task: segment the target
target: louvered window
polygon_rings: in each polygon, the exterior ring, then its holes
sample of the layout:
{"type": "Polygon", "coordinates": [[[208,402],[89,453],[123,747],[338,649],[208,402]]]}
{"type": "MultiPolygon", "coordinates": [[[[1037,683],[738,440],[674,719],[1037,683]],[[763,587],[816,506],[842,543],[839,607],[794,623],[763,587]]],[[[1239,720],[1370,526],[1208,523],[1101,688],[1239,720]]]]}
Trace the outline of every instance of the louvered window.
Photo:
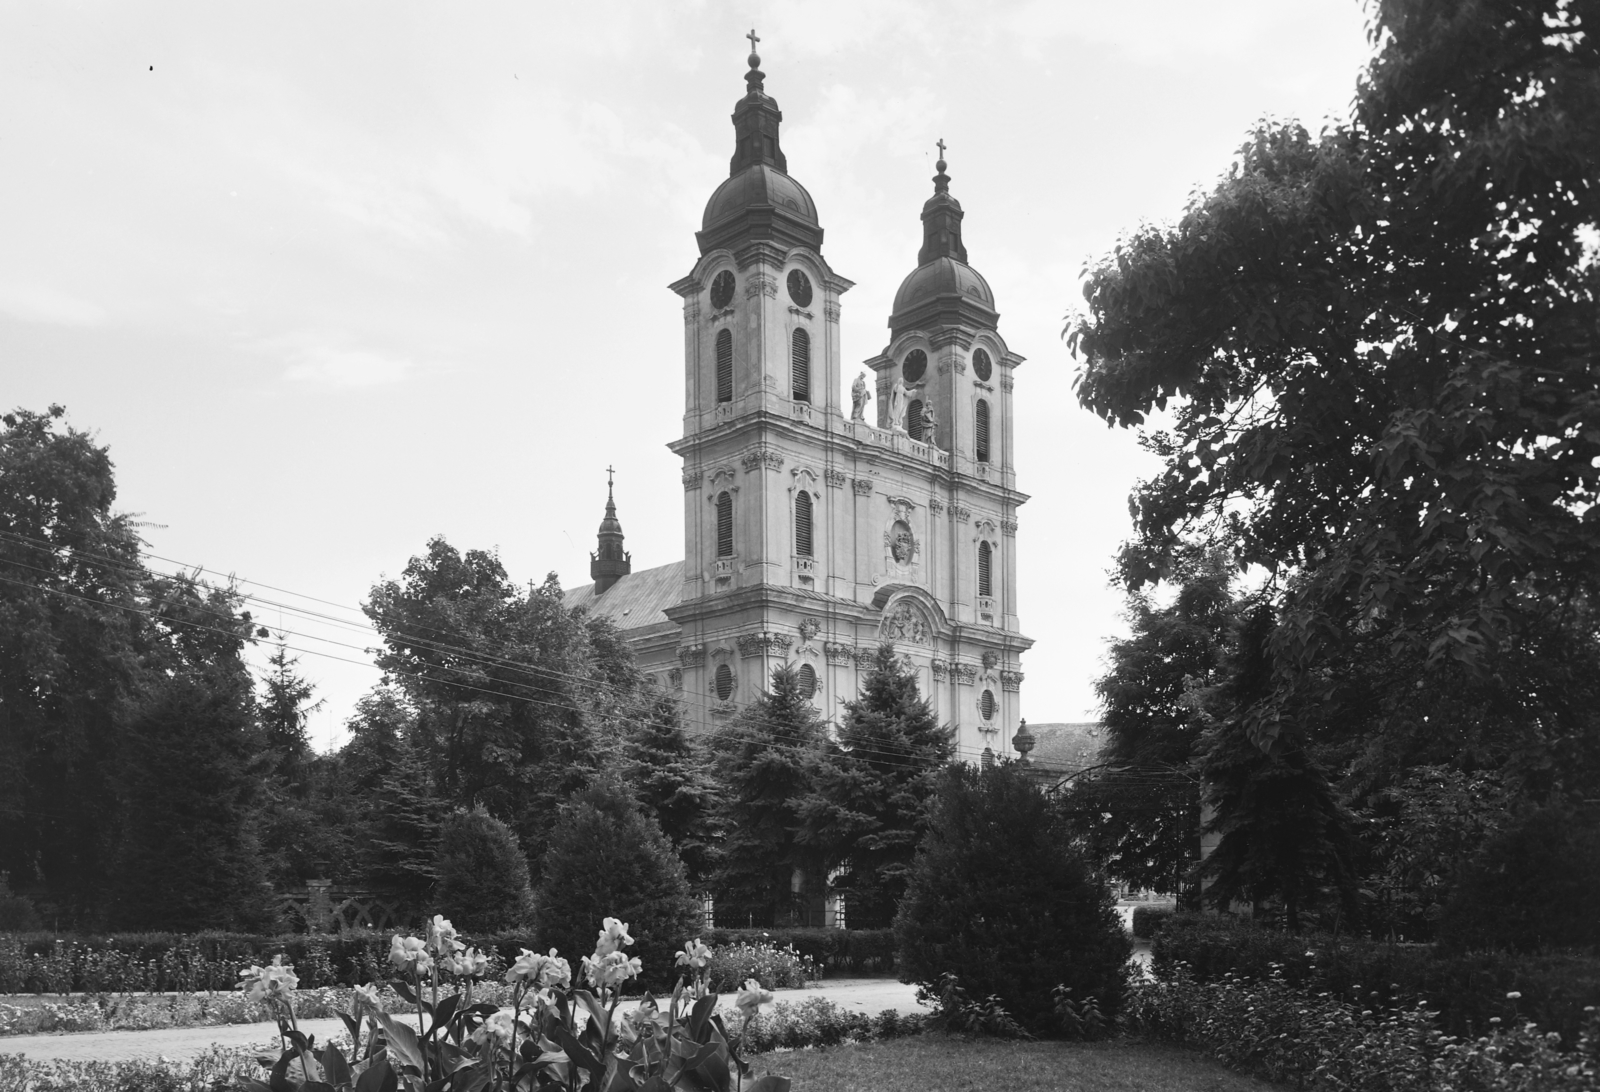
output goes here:
{"type": "Polygon", "coordinates": [[[731,494],[725,491],[717,497],[716,505],[717,519],[717,557],[732,557],[734,552],[733,533],[733,504],[731,494]]]}
{"type": "Polygon", "coordinates": [[[731,330],[725,328],[718,332],[716,340],[716,373],[717,399],[718,403],[731,402],[733,398],[733,342],[731,330]]]}
{"type": "Polygon", "coordinates": [[[811,495],[803,489],[796,493],[794,505],[795,533],[795,553],[802,557],[813,557],[813,505],[811,495]]]}
{"type": "Polygon", "coordinates": [[[984,720],[992,720],[997,710],[997,703],[992,690],[985,689],[980,700],[980,711],[984,720]]]}
{"type": "Polygon", "coordinates": [[[978,554],[978,596],[983,597],[992,597],[992,552],[991,547],[987,540],[979,543],[978,554]]]}
{"type": "Polygon", "coordinates": [[[810,664],[804,664],[798,669],[797,676],[798,689],[802,697],[808,700],[812,698],[816,691],[818,682],[815,670],[810,664]]]}
{"type": "Polygon", "coordinates": [[[811,389],[810,370],[810,337],[808,331],[802,328],[793,330],[791,350],[792,396],[795,401],[809,402],[811,389]]]}
{"type": "Polygon", "coordinates": [[[909,405],[906,418],[907,431],[911,438],[920,442],[923,438],[924,423],[923,410],[923,402],[919,400],[912,400],[909,405]]]}
{"type": "Polygon", "coordinates": [[[979,399],[976,404],[975,413],[975,448],[977,462],[990,462],[990,414],[989,405],[985,399],[979,399]]]}
{"type": "Polygon", "coordinates": [[[728,701],[733,691],[733,675],[730,667],[726,663],[718,665],[714,674],[713,683],[714,693],[719,701],[728,701]]]}

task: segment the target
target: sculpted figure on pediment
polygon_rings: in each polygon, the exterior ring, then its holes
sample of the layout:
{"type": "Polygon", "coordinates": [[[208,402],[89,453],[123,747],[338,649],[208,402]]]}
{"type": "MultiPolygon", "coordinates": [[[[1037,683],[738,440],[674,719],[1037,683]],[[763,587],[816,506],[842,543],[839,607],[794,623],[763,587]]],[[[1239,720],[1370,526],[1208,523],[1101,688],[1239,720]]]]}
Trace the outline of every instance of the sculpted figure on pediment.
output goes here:
{"type": "Polygon", "coordinates": [[[904,642],[927,645],[931,642],[930,628],[920,611],[909,602],[902,600],[884,619],[881,629],[881,639],[893,642],[904,642]]]}

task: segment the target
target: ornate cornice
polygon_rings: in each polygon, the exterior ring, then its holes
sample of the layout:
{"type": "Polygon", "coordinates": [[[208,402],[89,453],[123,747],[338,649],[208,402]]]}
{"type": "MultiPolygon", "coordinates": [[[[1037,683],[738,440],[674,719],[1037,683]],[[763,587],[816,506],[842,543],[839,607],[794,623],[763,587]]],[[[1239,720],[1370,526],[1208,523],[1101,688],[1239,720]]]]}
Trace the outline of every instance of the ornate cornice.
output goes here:
{"type": "Polygon", "coordinates": [[[949,508],[949,514],[952,519],[964,523],[969,522],[972,513],[970,509],[962,505],[952,504],[949,508]]]}
{"type": "Polygon", "coordinates": [[[858,478],[853,480],[853,488],[856,495],[861,496],[870,496],[874,489],[875,483],[873,479],[867,478],[858,478]]]}
{"type": "Polygon", "coordinates": [[[778,286],[776,279],[763,272],[757,272],[746,276],[745,295],[746,299],[752,299],[759,295],[764,295],[770,298],[777,298],[778,286]]]}
{"type": "Polygon", "coordinates": [[[1014,692],[1019,691],[1025,676],[1021,671],[1003,670],[999,673],[1003,690],[1014,692]]]}
{"type": "Polygon", "coordinates": [[[836,323],[840,320],[841,314],[840,304],[829,302],[824,305],[824,313],[827,321],[836,323]]]}
{"type": "Polygon", "coordinates": [[[764,632],[757,634],[746,634],[738,636],[737,641],[741,657],[750,658],[767,654],[775,654],[785,652],[793,645],[793,638],[785,634],[764,632]]]}
{"type": "Polygon", "coordinates": [[[825,642],[824,647],[824,654],[828,663],[834,665],[846,665],[852,662],[854,655],[854,650],[852,645],[835,642],[825,642]]]}
{"type": "Polygon", "coordinates": [[[945,660],[938,658],[934,658],[931,662],[932,673],[934,681],[943,681],[948,678],[950,670],[950,664],[945,660]]]}
{"type": "Polygon", "coordinates": [[[679,646],[678,656],[683,667],[699,667],[705,664],[706,650],[703,644],[679,646]]]}
{"type": "Polygon", "coordinates": [[[784,456],[778,451],[765,447],[759,447],[743,455],[741,462],[745,473],[752,473],[764,465],[768,469],[776,471],[781,470],[785,462],[784,456]]]}
{"type": "Polygon", "coordinates": [[[703,472],[698,470],[692,471],[684,470],[682,477],[683,488],[690,489],[698,488],[701,484],[703,479],[703,472]]]}
{"type": "Polygon", "coordinates": [[[937,498],[930,498],[929,504],[930,511],[935,517],[943,513],[945,506],[944,502],[937,498]]]}
{"type": "Polygon", "coordinates": [[[1012,537],[1016,535],[1018,527],[1017,521],[1013,519],[1001,519],[1000,524],[1001,530],[1004,535],[1012,537]]]}
{"type": "Polygon", "coordinates": [[[978,673],[976,665],[961,663],[952,664],[952,672],[959,685],[970,686],[976,682],[978,673]]]}
{"type": "Polygon", "coordinates": [[[828,486],[836,488],[842,488],[845,484],[847,480],[847,476],[843,471],[831,468],[825,470],[825,479],[828,486]]]}

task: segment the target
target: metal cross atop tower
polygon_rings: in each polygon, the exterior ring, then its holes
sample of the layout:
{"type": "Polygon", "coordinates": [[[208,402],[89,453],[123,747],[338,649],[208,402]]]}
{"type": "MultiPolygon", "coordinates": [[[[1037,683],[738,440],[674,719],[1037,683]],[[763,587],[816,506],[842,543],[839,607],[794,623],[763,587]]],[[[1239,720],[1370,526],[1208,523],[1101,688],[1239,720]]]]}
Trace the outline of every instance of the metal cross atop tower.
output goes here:
{"type": "Polygon", "coordinates": [[[939,158],[943,160],[946,145],[941,136],[941,138],[935,143],[939,151],[939,158]]]}
{"type": "Polygon", "coordinates": [[[752,53],[756,52],[756,45],[761,40],[757,35],[753,28],[746,36],[750,40],[752,53]]]}

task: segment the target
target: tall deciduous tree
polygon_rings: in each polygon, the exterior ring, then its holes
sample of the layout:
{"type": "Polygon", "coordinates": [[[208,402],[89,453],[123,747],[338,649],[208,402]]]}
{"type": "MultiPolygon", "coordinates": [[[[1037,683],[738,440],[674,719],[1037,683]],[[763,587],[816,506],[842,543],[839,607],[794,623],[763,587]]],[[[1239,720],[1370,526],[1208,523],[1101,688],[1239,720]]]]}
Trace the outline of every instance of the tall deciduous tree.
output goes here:
{"type": "Polygon", "coordinates": [[[462,553],[437,537],[422,556],[412,558],[400,578],[375,585],[366,610],[385,640],[377,662],[405,692],[417,712],[420,738],[426,741],[442,793],[458,807],[482,804],[511,824],[532,859],[538,860],[562,802],[586,783],[601,763],[599,743],[620,733],[620,718],[637,700],[625,687],[628,677],[627,649],[614,640],[610,624],[566,609],[556,578],[522,589],[512,583],[496,555],[476,549],[462,553]]]}
{"type": "Polygon", "coordinates": [[[1600,675],[1593,608],[1600,585],[1596,463],[1600,458],[1600,267],[1592,258],[1600,205],[1600,14],[1568,0],[1378,0],[1371,14],[1376,54],[1358,88],[1351,119],[1314,137],[1296,124],[1261,124],[1217,189],[1196,199],[1176,226],[1141,228],[1087,276],[1087,312],[1070,327],[1070,341],[1084,358],[1079,400],[1115,425],[1139,425],[1158,408],[1170,411],[1171,429],[1150,438],[1167,467],[1134,496],[1136,534],[1120,558],[1121,575],[1135,588],[1168,572],[1183,535],[1206,528],[1239,559],[1275,573],[1274,684],[1239,720],[1251,741],[1268,748],[1288,726],[1360,737],[1348,750],[1360,775],[1477,749],[1491,752],[1541,797],[1571,792],[1600,770],[1600,725],[1583,681],[1600,675]]]}
{"type": "Polygon", "coordinates": [[[859,696],[847,702],[835,746],[818,748],[814,790],[801,807],[801,840],[820,849],[829,865],[843,865],[844,874],[835,886],[847,896],[847,919],[853,927],[888,927],[905,891],[916,850],[927,827],[928,802],[936,787],[936,775],[954,756],[953,732],[940,724],[929,702],[921,696],[914,671],[886,644],[878,648],[863,677],[859,696]]]}
{"type": "Polygon", "coordinates": [[[1172,894],[1183,890],[1198,856],[1200,827],[1199,771],[1193,765],[1206,718],[1203,703],[1206,691],[1219,683],[1235,613],[1231,566],[1224,554],[1191,550],[1179,558],[1172,580],[1177,590],[1170,604],[1159,607],[1146,592],[1130,593],[1127,616],[1132,634],[1111,644],[1108,669],[1095,684],[1103,706],[1103,770],[1074,783],[1062,799],[1072,826],[1110,875],[1134,886],[1172,894]]]}

